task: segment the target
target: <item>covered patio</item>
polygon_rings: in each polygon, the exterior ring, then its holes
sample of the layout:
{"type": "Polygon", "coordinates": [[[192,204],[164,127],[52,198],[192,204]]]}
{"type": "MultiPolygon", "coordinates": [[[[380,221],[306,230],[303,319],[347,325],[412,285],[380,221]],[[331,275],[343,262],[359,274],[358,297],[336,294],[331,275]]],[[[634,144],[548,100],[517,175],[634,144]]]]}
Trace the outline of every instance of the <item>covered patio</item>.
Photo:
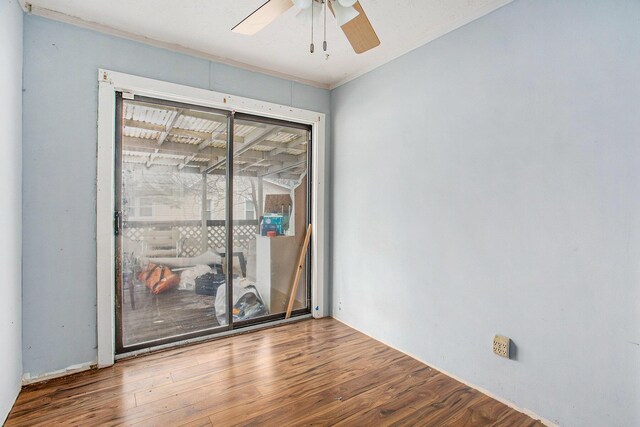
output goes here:
{"type": "MultiPolygon", "coordinates": [[[[123,347],[141,345],[170,337],[193,334],[220,326],[216,311],[216,292],[203,292],[193,280],[193,274],[222,274],[226,254],[227,154],[227,117],[215,111],[149,99],[125,99],[121,101],[120,150],[121,169],[117,179],[121,217],[121,270],[119,274],[118,302],[123,347]],[[170,288],[157,293],[145,283],[143,271],[151,264],[161,265],[180,277],[170,288]]],[[[242,117],[234,122],[232,221],[233,249],[234,286],[253,287],[266,308],[262,315],[283,312],[286,307],[298,251],[304,238],[308,207],[307,181],[309,134],[305,128],[242,117]],[[283,223],[275,246],[270,242],[260,244],[261,221],[265,216],[282,218],[283,223]]],[[[295,299],[294,309],[307,307],[306,289],[307,279],[305,274],[295,299]]]]}

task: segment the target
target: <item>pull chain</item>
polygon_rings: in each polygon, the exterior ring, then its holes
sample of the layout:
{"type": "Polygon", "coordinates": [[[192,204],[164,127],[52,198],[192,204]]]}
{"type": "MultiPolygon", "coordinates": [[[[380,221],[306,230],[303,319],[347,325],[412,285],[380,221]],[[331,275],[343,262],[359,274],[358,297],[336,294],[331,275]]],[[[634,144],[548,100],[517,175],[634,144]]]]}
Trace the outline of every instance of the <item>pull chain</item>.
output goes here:
{"type": "Polygon", "coordinates": [[[327,50],[326,30],[327,16],[327,6],[328,8],[327,2],[330,0],[323,0],[324,6],[324,32],[323,47],[323,51],[326,52],[327,50]]]}
{"type": "Polygon", "coordinates": [[[313,34],[314,36],[314,31],[313,6],[313,2],[312,0],[311,11],[311,37],[310,52],[313,53],[314,53],[314,43],[313,41],[314,39],[313,34]]]}

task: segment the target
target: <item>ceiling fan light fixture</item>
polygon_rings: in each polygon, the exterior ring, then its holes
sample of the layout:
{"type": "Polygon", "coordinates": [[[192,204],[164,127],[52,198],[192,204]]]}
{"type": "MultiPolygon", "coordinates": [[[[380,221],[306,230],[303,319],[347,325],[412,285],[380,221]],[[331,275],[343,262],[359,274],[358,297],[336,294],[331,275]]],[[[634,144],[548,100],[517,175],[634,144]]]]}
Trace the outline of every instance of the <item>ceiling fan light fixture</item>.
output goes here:
{"type": "Polygon", "coordinates": [[[338,0],[338,2],[341,6],[346,7],[350,7],[354,6],[357,1],[358,0],[338,0]]]}
{"type": "Polygon", "coordinates": [[[359,12],[353,7],[345,7],[341,5],[339,1],[333,2],[333,8],[338,25],[341,27],[358,16],[359,12]]]}
{"type": "MultiPolygon", "coordinates": [[[[310,6],[309,8],[300,10],[296,15],[296,18],[305,23],[310,23],[312,19],[312,9],[310,6]]],[[[313,2],[313,20],[318,21],[321,15],[322,7],[319,3],[313,2]]]]}
{"type": "Polygon", "coordinates": [[[313,0],[293,0],[294,5],[300,9],[306,9],[310,8],[313,2],[313,0]]]}

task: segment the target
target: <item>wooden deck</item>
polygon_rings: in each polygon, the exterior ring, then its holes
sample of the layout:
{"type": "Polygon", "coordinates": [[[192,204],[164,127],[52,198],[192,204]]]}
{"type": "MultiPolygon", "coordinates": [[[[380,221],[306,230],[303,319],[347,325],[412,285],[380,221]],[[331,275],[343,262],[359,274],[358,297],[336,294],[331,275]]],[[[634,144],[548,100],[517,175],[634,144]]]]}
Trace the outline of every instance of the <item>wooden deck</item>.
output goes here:
{"type": "Polygon", "coordinates": [[[431,368],[332,319],[303,321],[279,327],[118,362],[115,366],[27,387],[21,393],[7,421],[6,426],[59,425],[220,426],[253,425],[279,426],[290,425],[329,425],[524,426],[538,426],[542,424],[431,368]]]}
{"type": "MultiPolygon", "coordinates": [[[[216,316],[215,305],[215,297],[197,294],[193,291],[174,289],[158,295],[153,295],[142,282],[135,281],[133,299],[135,303],[135,310],[131,304],[131,295],[127,288],[124,293],[123,314],[123,336],[125,345],[128,346],[146,342],[210,329],[220,326],[216,316]]],[[[272,289],[272,314],[285,313],[288,301],[288,295],[272,289]]],[[[293,306],[294,310],[305,308],[304,304],[296,299],[293,306]]]]}
{"type": "Polygon", "coordinates": [[[135,310],[131,305],[131,297],[128,290],[124,291],[123,316],[123,335],[125,346],[184,334],[213,328],[219,326],[215,313],[215,297],[211,296],[198,295],[193,291],[173,289],[159,295],[154,295],[141,283],[135,280],[134,291],[135,310]]]}

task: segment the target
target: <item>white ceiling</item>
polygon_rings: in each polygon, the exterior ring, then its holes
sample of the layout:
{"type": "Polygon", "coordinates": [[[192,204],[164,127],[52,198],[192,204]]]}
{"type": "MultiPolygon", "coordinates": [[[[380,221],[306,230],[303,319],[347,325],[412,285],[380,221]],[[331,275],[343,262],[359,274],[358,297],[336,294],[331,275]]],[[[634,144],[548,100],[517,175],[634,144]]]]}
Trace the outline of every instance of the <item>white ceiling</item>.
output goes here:
{"type": "Polygon", "coordinates": [[[253,36],[246,36],[233,33],[229,30],[266,0],[108,0],[29,0],[34,13],[149,42],[179,50],[184,50],[220,61],[324,87],[333,88],[494,10],[513,0],[359,0],[381,40],[381,45],[364,54],[356,55],[331,15],[327,21],[328,60],[322,51],[322,33],[318,30],[315,37],[316,54],[309,54],[310,26],[296,18],[297,8],[292,8],[265,29],[253,36]]]}

